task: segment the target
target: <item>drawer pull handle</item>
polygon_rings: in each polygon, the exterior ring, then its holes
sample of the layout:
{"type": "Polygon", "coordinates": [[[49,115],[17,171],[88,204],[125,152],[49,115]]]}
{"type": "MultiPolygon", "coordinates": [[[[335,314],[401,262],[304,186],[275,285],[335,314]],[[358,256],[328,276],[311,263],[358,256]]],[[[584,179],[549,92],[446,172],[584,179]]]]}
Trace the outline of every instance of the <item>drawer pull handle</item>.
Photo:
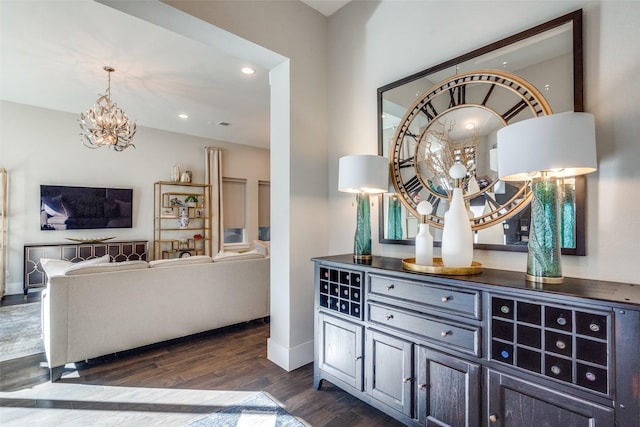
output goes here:
{"type": "Polygon", "coordinates": [[[393,315],[392,314],[388,314],[384,317],[386,317],[386,320],[389,320],[393,319],[393,315]]]}
{"type": "Polygon", "coordinates": [[[445,297],[441,297],[443,298],[441,299],[443,303],[445,303],[451,300],[451,297],[449,296],[443,296],[445,297]]]}
{"type": "Polygon", "coordinates": [[[442,331],[441,334],[442,337],[445,337],[451,334],[451,331],[442,331]]]}
{"type": "Polygon", "coordinates": [[[490,422],[494,423],[497,422],[498,418],[495,414],[493,414],[489,416],[489,418],[490,422]]]}
{"type": "Polygon", "coordinates": [[[419,384],[418,387],[420,390],[425,390],[427,387],[427,385],[425,384],[419,384]]]}
{"type": "Polygon", "coordinates": [[[395,288],[396,287],[392,284],[391,284],[389,285],[388,285],[386,289],[388,290],[386,291],[389,291],[395,288]]]}
{"type": "Polygon", "coordinates": [[[407,383],[411,381],[412,378],[403,378],[403,383],[407,383]]]}

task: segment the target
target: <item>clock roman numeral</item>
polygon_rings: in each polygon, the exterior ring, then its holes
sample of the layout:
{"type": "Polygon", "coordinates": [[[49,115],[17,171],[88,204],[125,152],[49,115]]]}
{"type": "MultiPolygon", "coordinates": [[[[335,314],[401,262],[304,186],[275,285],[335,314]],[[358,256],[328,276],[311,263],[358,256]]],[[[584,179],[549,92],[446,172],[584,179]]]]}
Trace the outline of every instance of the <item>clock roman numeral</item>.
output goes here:
{"type": "Polygon", "coordinates": [[[505,113],[501,116],[507,123],[523,110],[527,108],[527,104],[525,100],[522,100],[517,103],[505,113]]]}
{"type": "Polygon", "coordinates": [[[450,101],[449,108],[451,108],[466,102],[466,88],[465,84],[460,86],[454,87],[449,89],[450,101]]]}
{"type": "Polygon", "coordinates": [[[435,117],[439,114],[438,113],[433,106],[431,101],[430,101],[422,107],[421,110],[427,117],[428,120],[430,121],[435,117]]]}
{"type": "Polygon", "coordinates": [[[495,200],[495,198],[489,195],[488,192],[484,192],[483,194],[486,202],[488,203],[491,208],[495,210],[500,208],[501,207],[499,203],[495,200]]]}
{"type": "Polygon", "coordinates": [[[415,166],[415,157],[416,156],[405,159],[399,160],[398,163],[398,167],[401,168],[410,168],[415,166]]]}
{"type": "Polygon", "coordinates": [[[422,190],[423,186],[417,176],[413,176],[411,179],[404,183],[403,184],[404,187],[407,192],[413,196],[414,195],[418,193],[422,190]]]}
{"type": "Polygon", "coordinates": [[[419,140],[418,139],[418,135],[408,130],[407,130],[404,135],[406,137],[412,138],[415,141],[419,140]]]}
{"type": "Polygon", "coordinates": [[[486,105],[489,99],[492,94],[494,89],[496,86],[495,84],[491,84],[488,91],[483,100],[481,105],[487,106],[486,105]]]}

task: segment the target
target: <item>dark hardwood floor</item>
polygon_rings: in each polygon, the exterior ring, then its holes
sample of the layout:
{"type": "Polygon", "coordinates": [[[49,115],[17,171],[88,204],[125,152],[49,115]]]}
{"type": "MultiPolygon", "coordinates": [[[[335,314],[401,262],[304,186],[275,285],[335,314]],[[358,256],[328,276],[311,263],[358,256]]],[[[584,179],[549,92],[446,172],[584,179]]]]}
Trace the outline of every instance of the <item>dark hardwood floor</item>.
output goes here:
{"type": "MultiPolygon", "coordinates": [[[[266,358],[266,342],[269,335],[269,326],[261,321],[246,324],[147,348],[142,351],[134,351],[76,364],[59,382],[48,385],[48,374],[42,354],[2,363],[0,367],[0,421],[3,410],[13,407],[61,407],[78,411],[91,405],[87,401],[64,395],[68,387],[83,386],[88,390],[94,385],[113,390],[119,387],[129,393],[133,390],[147,396],[156,391],[182,393],[188,390],[233,392],[252,391],[264,391],[281,403],[286,410],[310,426],[398,426],[403,425],[324,380],[321,391],[312,390],[313,366],[310,364],[288,373],[266,358]],[[29,397],[28,389],[42,387],[58,390],[54,398],[29,397]]],[[[137,411],[174,411],[193,414],[212,412],[216,409],[203,402],[192,401],[188,404],[159,405],[152,402],[134,405],[137,411]]],[[[95,402],[92,407],[109,411],[125,411],[131,408],[95,402]]],[[[30,412],[23,414],[11,412],[11,419],[18,424],[36,415],[30,412]]],[[[85,421],[92,424],[96,421],[92,412],[85,421]]]]}

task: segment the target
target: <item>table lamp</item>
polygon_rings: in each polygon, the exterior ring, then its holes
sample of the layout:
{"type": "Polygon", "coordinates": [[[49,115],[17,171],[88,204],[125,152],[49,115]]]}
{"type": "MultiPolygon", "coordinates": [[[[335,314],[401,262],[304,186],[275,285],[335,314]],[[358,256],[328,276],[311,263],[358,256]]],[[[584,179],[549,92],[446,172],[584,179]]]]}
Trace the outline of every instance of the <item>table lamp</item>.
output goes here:
{"type": "Polygon", "coordinates": [[[524,120],[504,127],[497,132],[498,158],[498,173],[502,181],[531,181],[531,225],[528,245],[527,280],[542,283],[563,283],[561,267],[560,214],[561,195],[563,191],[562,178],[591,173],[597,169],[594,116],[588,113],[566,112],[524,120]]]}
{"type": "Polygon", "coordinates": [[[357,207],[357,220],[354,241],[354,260],[359,262],[371,260],[371,234],[369,193],[377,194],[386,192],[389,185],[389,162],[387,158],[373,155],[353,155],[339,158],[339,191],[356,193],[357,207]]]}

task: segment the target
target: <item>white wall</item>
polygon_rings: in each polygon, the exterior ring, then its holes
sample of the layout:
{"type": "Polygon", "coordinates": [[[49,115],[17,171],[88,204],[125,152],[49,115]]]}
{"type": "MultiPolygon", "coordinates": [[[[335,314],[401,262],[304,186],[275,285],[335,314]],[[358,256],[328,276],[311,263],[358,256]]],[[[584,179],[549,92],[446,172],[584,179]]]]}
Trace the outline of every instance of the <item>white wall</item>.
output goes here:
{"type": "Polygon", "coordinates": [[[258,180],[270,180],[269,150],[141,127],[134,138],[135,149],[131,148],[119,153],[104,148],[93,150],[83,147],[79,136],[78,115],[2,101],[0,105],[0,165],[9,171],[8,261],[7,294],[22,294],[23,272],[23,245],[29,243],[65,242],[65,237],[87,237],[114,236],[118,239],[143,239],[149,241],[149,252],[153,238],[153,182],[169,179],[171,166],[177,163],[183,170],[192,169],[194,182],[204,182],[204,146],[223,147],[223,172],[225,176],[247,179],[247,230],[249,243],[257,238],[258,220],[258,180]],[[128,187],[134,190],[133,229],[95,230],[41,231],[39,223],[40,184],[47,184],[128,187]]]}
{"type": "Polygon", "coordinates": [[[272,86],[276,77],[279,89],[272,87],[271,191],[272,205],[271,334],[268,344],[268,358],[288,370],[292,370],[313,360],[313,265],[309,258],[327,254],[327,238],[329,226],[327,214],[327,136],[329,127],[327,118],[327,18],[299,1],[197,1],[173,0],[164,2],[181,10],[286,57],[288,61],[272,70],[272,86]],[[274,112],[274,96],[278,100],[274,112]]]}
{"type": "MultiPolygon", "coordinates": [[[[585,110],[596,115],[599,171],[587,177],[588,207],[587,257],[563,256],[564,275],[578,277],[640,283],[640,266],[637,255],[640,248],[640,174],[638,164],[640,157],[640,123],[638,119],[640,84],[636,75],[640,67],[640,51],[636,48],[640,35],[640,3],[631,1],[609,2],[572,1],[568,2],[444,1],[354,1],[329,18],[329,211],[329,254],[351,253],[355,211],[349,196],[336,192],[338,158],[344,154],[377,153],[376,88],[491,42],[580,8],[584,8],[585,110]]],[[[526,270],[526,254],[491,251],[475,251],[474,257],[487,267],[521,271],[526,270]]],[[[372,209],[373,253],[397,257],[412,257],[413,246],[377,244],[377,205],[372,209]]]]}

